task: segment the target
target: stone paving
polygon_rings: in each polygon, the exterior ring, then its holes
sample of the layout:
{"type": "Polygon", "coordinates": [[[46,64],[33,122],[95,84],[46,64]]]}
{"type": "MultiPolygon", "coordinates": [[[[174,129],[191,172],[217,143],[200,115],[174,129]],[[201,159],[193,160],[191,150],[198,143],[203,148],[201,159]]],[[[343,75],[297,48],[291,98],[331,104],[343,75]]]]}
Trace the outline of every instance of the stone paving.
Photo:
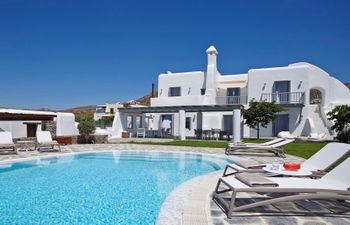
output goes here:
{"type": "MultiPolygon", "coordinates": [[[[184,225],[188,224],[195,225],[212,224],[219,225],[242,224],[281,224],[322,225],[334,224],[341,225],[350,224],[350,202],[324,201],[300,201],[293,203],[281,203],[271,206],[267,206],[235,213],[231,219],[227,219],[226,215],[222,211],[211,199],[211,195],[218,179],[221,175],[221,173],[212,174],[202,177],[196,181],[198,185],[192,186],[190,191],[183,203],[181,211],[182,215],[180,224],[184,225]],[[325,215],[318,214],[320,213],[329,213],[325,215]],[[198,186],[203,187],[197,189],[198,186]]],[[[62,152],[54,153],[40,153],[36,151],[21,152],[17,155],[0,155],[0,162],[14,161],[37,157],[58,155],[76,152],[102,151],[117,150],[131,150],[164,151],[203,153],[209,154],[224,155],[224,150],[219,148],[208,148],[186,147],[155,145],[127,144],[97,144],[93,145],[74,145],[62,146],[62,152]]],[[[281,162],[287,161],[290,162],[301,162],[304,160],[293,156],[288,156],[284,159],[275,157],[270,154],[262,154],[233,156],[230,158],[241,157],[253,159],[262,163],[281,162]]],[[[238,201],[247,201],[250,199],[246,198],[238,201]]]]}
{"type": "MultiPolygon", "coordinates": [[[[341,225],[350,224],[350,202],[339,202],[335,200],[331,200],[327,201],[323,200],[301,200],[303,201],[289,202],[284,202],[272,205],[268,205],[257,208],[234,213],[231,219],[228,219],[221,209],[218,206],[215,202],[211,201],[210,206],[210,210],[211,224],[217,225],[246,224],[274,224],[303,225],[330,225],[328,224],[341,225]]],[[[249,198],[253,196],[247,194],[245,195],[241,194],[236,202],[237,205],[244,204],[255,201],[249,198]]],[[[229,200],[230,196],[227,196],[227,201],[229,200]]]]}

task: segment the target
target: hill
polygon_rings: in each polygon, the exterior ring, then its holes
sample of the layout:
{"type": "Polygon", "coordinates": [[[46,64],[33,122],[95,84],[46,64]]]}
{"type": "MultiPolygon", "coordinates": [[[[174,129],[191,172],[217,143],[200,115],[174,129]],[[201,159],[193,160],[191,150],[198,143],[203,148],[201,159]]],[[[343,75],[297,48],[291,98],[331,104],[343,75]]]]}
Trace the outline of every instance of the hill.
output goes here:
{"type": "Polygon", "coordinates": [[[150,106],[150,103],[151,93],[148,94],[136,100],[137,103],[141,105],[150,106]]]}
{"type": "Polygon", "coordinates": [[[62,110],[62,112],[68,112],[73,113],[76,117],[77,118],[88,117],[93,118],[94,113],[96,109],[96,105],[90,105],[86,106],[82,106],[68,109],[62,110]]]}

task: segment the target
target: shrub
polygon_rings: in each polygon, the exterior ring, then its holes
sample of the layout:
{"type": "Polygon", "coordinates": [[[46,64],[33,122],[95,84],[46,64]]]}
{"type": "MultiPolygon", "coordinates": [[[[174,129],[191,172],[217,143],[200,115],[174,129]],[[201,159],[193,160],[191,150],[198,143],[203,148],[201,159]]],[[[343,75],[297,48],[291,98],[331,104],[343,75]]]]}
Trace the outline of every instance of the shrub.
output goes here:
{"type": "Polygon", "coordinates": [[[337,134],[336,138],[340,141],[345,143],[349,143],[350,139],[350,106],[346,105],[340,105],[338,106],[337,106],[331,111],[327,113],[328,119],[333,121],[334,123],[333,127],[331,128],[337,132],[337,134]]]}
{"type": "Polygon", "coordinates": [[[79,131],[82,138],[81,141],[84,143],[89,143],[89,137],[95,130],[95,124],[93,120],[94,119],[84,118],[86,119],[81,119],[78,126],[79,131]]]}

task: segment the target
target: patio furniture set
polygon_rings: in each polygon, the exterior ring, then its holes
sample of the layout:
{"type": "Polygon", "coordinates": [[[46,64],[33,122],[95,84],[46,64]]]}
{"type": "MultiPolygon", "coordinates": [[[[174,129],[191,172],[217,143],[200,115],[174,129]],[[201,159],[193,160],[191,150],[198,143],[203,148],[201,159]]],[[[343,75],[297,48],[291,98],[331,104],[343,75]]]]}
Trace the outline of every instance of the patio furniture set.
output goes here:
{"type": "MultiPolygon", "coordinates": [[[[231,132],[227,131],[223,131],[219,129],[213,129],[207,130],[195,129],[195,138],[199,139],[208,140],[229,140],[232,136],[231,132]]],[[[137,130],[136,137],[139,138],[173,138],[173,136],[169,130],[162,129],[158,130],[149,130],[145,128],[138,128],[137,130]]],[[[124,137],[130,137],[130,135],[129,134],[124,137]]]]}
{"type": "Polygon", "coordinates": [[[38,150],[39,152],[50,151],[61,151],[60,146],[57,141],[52,140],[51,132],[47,131],[38,131],[36,134],[36,140],[20,140],[15,143],[14,143],[11,132],[2,131],[1,133],[0,131],[0,153],[10,153],[17,154],[19,150],[20,151],[33,151],[38,150]]]}
{"type": "Polygon", "coordinates": [[[350,201],[350,181],[348,178],[348,172],[350,169],[350,158],[346,159],[337,166],[337,162],[350,152],[350,145],[341,143],[329,143],[306,161],[300,165],[300,169],[294,170],[289,170],[281,164],[276,163],[270,164],[261,164],[252,160],[238,160],[234,163],[227,165],[222,176],[218,181],[213,195],[213,199],[217,204],[226,214],[229,219],[233,216],[233,212],[246,210],[254,208],[283,202],[303,200],[327,200],[350,201]],[[255,193],[251,197],[243,196],[239,196],[242,193],[255,193]],[[236,203],[242,198],[246,200],[244,205],[236,203]],[[230,197],[226,197],[228,193],[230,197]]]}

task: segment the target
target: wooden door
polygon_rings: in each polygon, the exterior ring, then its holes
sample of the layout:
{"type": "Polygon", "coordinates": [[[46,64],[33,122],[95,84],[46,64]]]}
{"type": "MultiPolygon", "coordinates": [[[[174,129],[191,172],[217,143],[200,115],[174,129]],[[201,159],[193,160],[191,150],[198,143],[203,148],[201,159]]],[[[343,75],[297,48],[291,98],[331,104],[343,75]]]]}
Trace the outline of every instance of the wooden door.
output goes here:
{"type": "Polygon", "coordinates": [[[37,124],[27,124],[27,137],[36,137],[37,124]]]}

